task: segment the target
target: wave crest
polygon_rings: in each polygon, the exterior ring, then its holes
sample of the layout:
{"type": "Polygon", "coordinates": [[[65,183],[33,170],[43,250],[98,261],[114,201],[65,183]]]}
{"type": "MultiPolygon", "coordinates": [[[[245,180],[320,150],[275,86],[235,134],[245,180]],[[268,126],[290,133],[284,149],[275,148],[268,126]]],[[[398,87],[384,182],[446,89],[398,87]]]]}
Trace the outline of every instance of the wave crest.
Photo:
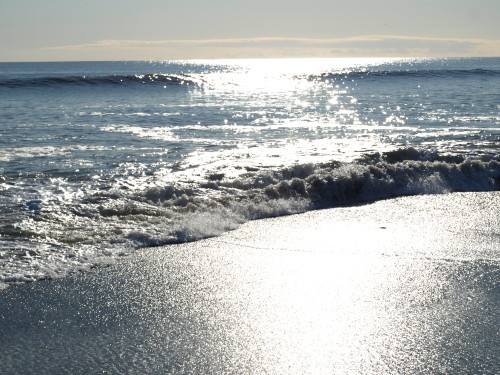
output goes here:
{"type": "Polygon", "coordinates": [[[66,76],[50,76],[30,78],[25,78],[9,79],[0,81],[0,87],[15,88],[44,87],[62,87],[75,85],[80,86],[101,86],[118,85],[141,84],[150,84],[174,86],[197,86],[203,83],[200,79],[189,75],[155,74],[149,74],[110,75],[106,76],[86,76],[82,75],[66,76]]]}
{"type": "MultiPolygon", "coordinates": [[[[409,148],[405,148],[391,152],[368,155],[355,162],[349,163],[334,162],[323,164],[305,164],[274,170],[250,173],[234,178],[210,179],[211,174],[207,174],[207,183],[186,186],[173,184],[162,188],[155,187],[146,191],[141,197],[153,204],[160,203],[163,207],[178,208],[183,207],[190,210],[204,209],[211,206],[235,207],[238,205],[267,203],[273,200],[300,200],[307,203],[303,209],[311,209],[356,204],[407,195],[475,191],[490,191],[500,189],[500,162],[498,157],[486,157],[482,159],[473,159],[457,156],[450,156],[409,148]]],[[[246,215],[243,210],[242,214],[248,218],[266,217],[270,213],[264,213],[260,216],[253,214],[246,215]]]]}
{"type": "Polygon", "coordinates": [[[418,70],[368,70],[358,71],[336,72],[330,72],[322,74],[318,76],[311,76],[310,79],[315,80],[331,80],[333,81],[345,79],[367,79],[371,80],[388,79],[394,78],[397,79],[405,78],[430,79],[440,78],[444,79],[449,78],[457,79],[471,77],[500,77],[500,70],[490,69],[420,69],[418,70]]]}

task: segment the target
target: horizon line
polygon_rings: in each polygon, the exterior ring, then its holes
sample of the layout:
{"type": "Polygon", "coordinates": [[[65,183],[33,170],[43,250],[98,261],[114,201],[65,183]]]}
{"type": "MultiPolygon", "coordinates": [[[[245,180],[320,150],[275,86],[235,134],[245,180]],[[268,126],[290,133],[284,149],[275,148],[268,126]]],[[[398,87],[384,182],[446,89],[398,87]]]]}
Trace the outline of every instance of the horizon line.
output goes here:
{"type": "Polygon", "coordinates": [[[462,56],[444,56],[440,57],[436,56],[387,56],[359,57],[355,56],[351,57],[347,57],[343,56],[339,57],[316,57],[312,56],[296,57],[262,57],[222,58],[202,58],[180,59],[137,59],[133,58],[129,59],[98,59],[94,60],[84,59],[80,60],[76,59],[60,60],[0,60],[0,64],[19,64],[42,63],[100,63],[123,62],[190,62],[213,61],[232,61],[255,60],[368,60],[373,59],[406,60],[418,59],[435,60],[468,59],[500,59],[500,56],[471,56],[466,55],[462,56]]]}

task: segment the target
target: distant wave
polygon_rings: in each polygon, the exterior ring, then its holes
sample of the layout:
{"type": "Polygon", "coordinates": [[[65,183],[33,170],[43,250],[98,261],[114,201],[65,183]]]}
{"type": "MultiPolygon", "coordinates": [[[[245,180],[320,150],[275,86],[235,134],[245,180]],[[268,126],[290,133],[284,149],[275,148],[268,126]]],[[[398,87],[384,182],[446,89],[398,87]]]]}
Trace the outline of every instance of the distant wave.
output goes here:
{"type": "Polygon", "coordinates": [[[0,80],[0,87],[15,88],[45,87],[72,86],[70,85],[87,86],[125,85],[134,84],[153,84],[174,86],[187,85],[201,85],[201,80],[185,75],[161,74],[132,74],[130,75],[85,76],[76,75],[70,76],[52,76],[25,78],[20,78],[0,80]]]}
{"type": "Polygon", "coordinates": [[[464,78],[472,76],[495,77],[500,77],[500,70],[482,69],[472,69],[468,70],[464,69],[427,69],[421,69],[417,70],[388,70],[372,71],[368,70],[362,71],[332,72],[322,74],[318,76],[308,77],[313,80],[319,79],[324,80],[353,79],[366,79],[409,78],[423,78],[427,79],[438,78],[464,78]]]}
{"type": "MultiPolygon", "coordinates": [[[[158,74],[150,73],[148,74],[136,74],[93,76],[78,75],[62,76],[49,76],[22,78],[16,78],[0,79],[0,87],[13,88],[54,87],[81,86],[141,85],[146,84],[152,85],[175,86],[200,86],[204,84],[203,80],[195,76],[184,74],[158,74]]],[[[321,80],[332,80],[330,81],[357,79],[377,80],[382,79],[405,79],[417,78],[426,79],[439,78],[443,79],[450,78],[465,78],[471,76],[496,77],[500,77],[500,70],[482,69],[460,70],[443,69],[439,70],[429,69],[431,70],[387,70],[373,71],[367,70],[359,71],[331,72],[304,77],[294,77],[298,79],[321,80]]]]}

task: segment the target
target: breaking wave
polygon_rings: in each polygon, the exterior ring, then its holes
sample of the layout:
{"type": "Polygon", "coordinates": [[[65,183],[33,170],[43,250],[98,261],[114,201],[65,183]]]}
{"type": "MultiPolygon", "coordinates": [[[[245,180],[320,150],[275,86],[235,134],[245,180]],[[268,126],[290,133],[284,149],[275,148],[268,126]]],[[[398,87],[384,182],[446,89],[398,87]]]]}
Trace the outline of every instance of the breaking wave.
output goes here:
{"type": "Polygon", "coordinates": [[[185,207],[192,212],[208,211],[210,207],[221,207],[239,215],[248,220],[293,213],[299,211],[372,202],[377,200],[409,195],[477,191],[491,191],[500,189],[500,159],[499,155],[474,159],[458,156],[443,156],[435,153],[408,148],[391,152],[370,154],[352,163],[333,162],[322,164],[303,164],[276,170],[247,173],[236,178],[226,179],[223,173],[206,175],[207,181],[196,187],[189,185],[169,185],[165,187],[149,189],[133,199],[165,207],[185,207]]]}
{"type": "Polygon", "coordinates": [[[358,204],[407,195],[500,190],[500,155],[492,155],[474,159],[406,148],[391,152],[370,154],[350,163],[333,161],[329,163],[296,165],[284,168],[246,171],[237,177],[226,177],[223,170],[208,172],[202,181],[172,182],[159,186],[152,181],[141,190],[131,191],[116,186],[106,190],[96,189],[84,196],[78,195],[71,201],[59,199],[55,197],[27,201],[24,209],[28,216],[20,223],[4,223],[0,228],[0,234],[5,244],[13,243],[11,250],[0,251],[1,274],[0,285],[62,276],[70,272],[108,263],[139,248],[197,240],[218,235],[235,228],[249,220],[293,214],[315,209],[358,204]]]}

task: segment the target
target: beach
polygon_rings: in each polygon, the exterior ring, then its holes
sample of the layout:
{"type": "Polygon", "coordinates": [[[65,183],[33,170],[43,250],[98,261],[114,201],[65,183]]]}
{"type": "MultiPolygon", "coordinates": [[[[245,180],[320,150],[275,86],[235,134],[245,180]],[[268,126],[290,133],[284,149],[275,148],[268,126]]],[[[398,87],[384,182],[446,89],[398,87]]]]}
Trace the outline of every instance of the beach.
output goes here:
{"type": "Polygon", "coordinates": [[[147,248],[122,258],[113,265],[54,279],[12,286],[0,293],[0,361],[2,374],[143,374],[365,374],[470,373],[495,374],[500,372],[500,258],[500,193],[496,191],[413,196],[384,200],[369,204],[312,211],[301,214],[251,221],[219,236],[189,243],[147,248]]]}

